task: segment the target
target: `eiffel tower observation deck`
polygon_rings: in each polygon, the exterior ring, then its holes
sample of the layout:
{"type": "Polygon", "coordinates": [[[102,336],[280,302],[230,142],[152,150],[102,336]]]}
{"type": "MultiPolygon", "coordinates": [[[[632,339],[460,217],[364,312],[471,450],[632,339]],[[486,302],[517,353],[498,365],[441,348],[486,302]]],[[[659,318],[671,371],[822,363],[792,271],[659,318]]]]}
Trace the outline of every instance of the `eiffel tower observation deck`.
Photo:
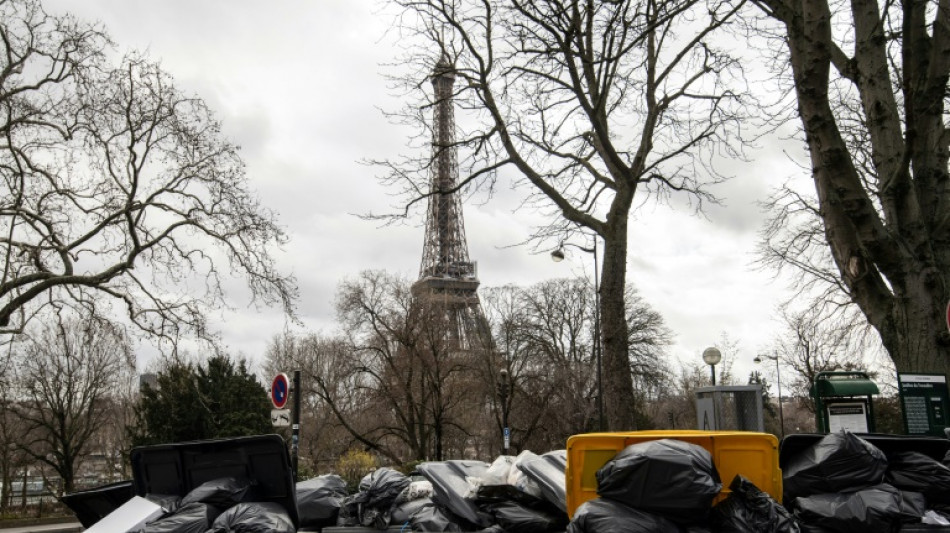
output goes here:
{"type": "Polygon", "coordinates": [[[431,82],[434,89],[431,193],[429,197],[424,244],[419,278],[412,288],[413,297],[429,306],[439,306],[447,324],[446,336],[461,350],[487,346],[487,323],[484,318],[477,293],[479,282],[477,275],[477,264],[469,258],[460,198],[456,190],[458,179],[458,165],[455,132],[453,93],[454,77],[452,65],[444,57],[435,67],[431,82]]]}

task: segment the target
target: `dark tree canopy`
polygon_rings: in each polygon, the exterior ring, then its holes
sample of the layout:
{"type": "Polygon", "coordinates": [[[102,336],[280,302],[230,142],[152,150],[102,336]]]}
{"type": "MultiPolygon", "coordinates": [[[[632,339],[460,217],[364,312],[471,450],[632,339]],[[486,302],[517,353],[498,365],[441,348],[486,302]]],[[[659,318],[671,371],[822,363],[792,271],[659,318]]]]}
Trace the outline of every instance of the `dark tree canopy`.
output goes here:
{"type": "Polygon", "coordinates": [[[170,359],[158,374],[155,387],[144,385],[135,412],[135,425],[131,429],[133,445],[157,444],[206,439],[273,433],[270,418],[270,403],[265,389],[249,371],[244,359],[236,362],[227,356],[219,355],[208,359],[203,365],[170,359]]]}

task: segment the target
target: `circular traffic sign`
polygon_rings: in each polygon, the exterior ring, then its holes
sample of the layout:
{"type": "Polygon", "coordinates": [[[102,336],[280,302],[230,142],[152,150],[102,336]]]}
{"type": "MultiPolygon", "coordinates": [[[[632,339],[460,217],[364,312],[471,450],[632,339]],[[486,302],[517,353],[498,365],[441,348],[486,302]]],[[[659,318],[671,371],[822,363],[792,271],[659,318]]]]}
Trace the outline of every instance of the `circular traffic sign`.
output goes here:
{"type": "Polygon", "coordinates": [[[289,395],[289,384],[287,374],[279,373],[273,378],[271,389],[271,397],[273,405],[278,409],[282,409],[286,405],[289,395]]]}

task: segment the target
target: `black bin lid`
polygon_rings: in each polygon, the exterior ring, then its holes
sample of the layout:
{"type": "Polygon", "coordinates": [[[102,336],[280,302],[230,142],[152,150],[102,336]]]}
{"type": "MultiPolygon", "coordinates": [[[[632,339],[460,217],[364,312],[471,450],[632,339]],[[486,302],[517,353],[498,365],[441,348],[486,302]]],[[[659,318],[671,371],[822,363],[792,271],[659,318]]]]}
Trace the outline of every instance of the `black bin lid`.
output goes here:
{"type": "Polygon", "coordinates": [[[132,498],[134,495],[131,481],[124,481],[67,494],[59,498],[66,506],[72,510],[84,528],[88,528],[132,498]]]}
{"type": "MultiPolygon", "coordinates": [[[[926,455],[941,462],[950,448],[950,439],[928,436],[912,436],[869,433],[855,433],[855,435],[867,441],[878,448],[887,455],[899,452],[915,451],[926,455]]],[[[780,466],[783,470],[790,460],[813,445],[825,436],[825,434],[793,434],[785,437],[782,441],[780,447],[780,466]]]]}
{"type": "Polygon", "coordinates": [[[232,477],[250,480],[249,501],[278,503],[286,509],[296,528],[300,526],[296,500],[295,485],[289,455],[283,439],[278,435],[262,435],[139,447],[132,450],[130,455],[135,495],[155,494],[183,496],[201,484],[219,478],[232,477]]]}

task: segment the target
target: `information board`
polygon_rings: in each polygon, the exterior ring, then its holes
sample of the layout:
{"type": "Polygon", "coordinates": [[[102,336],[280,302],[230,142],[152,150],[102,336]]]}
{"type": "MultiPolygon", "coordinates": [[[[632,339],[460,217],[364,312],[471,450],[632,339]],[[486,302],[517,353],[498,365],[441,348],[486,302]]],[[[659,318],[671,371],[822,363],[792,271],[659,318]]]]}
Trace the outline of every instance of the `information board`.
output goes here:
{"type": "Polygon", "coordinates": [[[829,430],[830,433],[836,433],[845,430],[855,433],[866,433],[869,431],[868,426],[868,411],[866,401],[855,401],[849,402],[827,403],[829,430]]]}
{"type": "Polygon", "coordinates": [[[945,436],[944,430],[950,423],[947,418],[947,411],[950,400],[948,396],[947,377],[942,374],[904,374],[898,373],[899,393],[901,400],[905,428],[907,435],[929,435],[941,437],[945,436]]]}

